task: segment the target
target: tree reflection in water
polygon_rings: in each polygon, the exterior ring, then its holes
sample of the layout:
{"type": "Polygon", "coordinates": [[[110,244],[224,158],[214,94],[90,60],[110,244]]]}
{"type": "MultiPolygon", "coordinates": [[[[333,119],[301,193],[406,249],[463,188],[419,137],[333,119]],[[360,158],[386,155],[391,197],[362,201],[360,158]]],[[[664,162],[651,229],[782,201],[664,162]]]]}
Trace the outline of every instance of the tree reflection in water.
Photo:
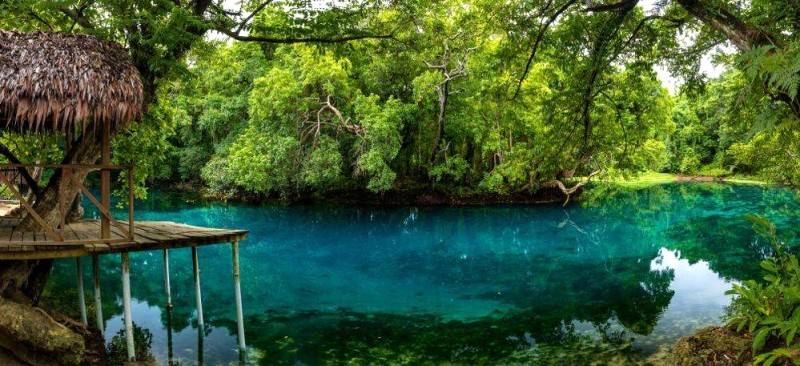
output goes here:
{"type": "MultiPolygon", "coordinates": [[[[404,363],[413,364],[549,363],[579,364],[609,356],[599,362],[616,363],[634,360],[700,326],[719,320],[728,298],[722,294],[731,282],[758,275],[758,260],[768,253],[766,245],[756,240],[742,214],[762,213],[782,227],[798,227],[798,205],[792,193],[781,189],[713,184],[672,184],[635,189],[598,185],[585,193],[580,203],[568,206],[412,207],[377,208],[329,205],[259,206],[227,205],[202,201],[181,201],[179,195],[151,192],[152,200],[136,213],[143,219],[180,221],[191,224],[250,228],[252,234],[242,248],[242,275],[248,342],[259,364],[404,363]]],[[[207,328],[202,350],[166,347],[174,333],[181,342],[196,327],[189,255],[179,250],[172,253],[173,310],[165,311],[160,252],[132,255],[134,297],[149,311],[135,310],[134,320],[151,316],[164,327],[149,326],[158,341],[152,347],[160,362],[174,351],[176,359],[237,363],[232,291],[228,246],[200,249],[207,328]]],[[[48,287],[47,304],[75,313],[74,262],[60,262],[48,287]]],[[[102,258],[103,309],[107,319],[120,317],[119,259],[110,255],[102,258]]],[[[792,240],[797,232],[785,233],[792,240]]]]}

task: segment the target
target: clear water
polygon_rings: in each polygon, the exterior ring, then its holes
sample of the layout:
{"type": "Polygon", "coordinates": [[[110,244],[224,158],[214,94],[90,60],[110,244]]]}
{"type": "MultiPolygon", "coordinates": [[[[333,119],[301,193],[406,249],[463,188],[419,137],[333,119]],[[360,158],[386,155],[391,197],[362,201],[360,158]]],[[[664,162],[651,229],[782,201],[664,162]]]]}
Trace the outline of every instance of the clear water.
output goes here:
{"type": "MultiPolygon", "coordinates": [[[[151,191],[149,200],[137,203],[137,220],[171,220],[196,225],[250,229],[250,237],[241,246],[242,278],[247,340],[251,350],[242,361],[237,350],[230,245],[199,248],[206,325],[201,338],[197,329],[189,249],[171,251],[173,310],[165,308],[161,252],[132,254],[133,321],[153,335],[148,350],[162,364],[299,364],[560,364],[650,362],[678,338],[702,326],[719,323],[731,298],[723,293],[735,282],[760,276],[757,261],[768,253],[768,246],[756,237],[742,215],[757,212],[775,221],[786,239],[793,242],[798,234],[800,206],[793,191],[776,188],[695,183],[662,185],[638,190],[595,186],[581,203],[568,206],[408,207],[379,208],[329,205],[235,205],[194,199],[185,194],[151,191]]],[[[123,327],[119,256],[102,256],[101,283],[107,342],[123,327]]],[[[47,303],[77,317],[74,260],[60,260],[48,285],[47,303]]],[[[84,263],[87,300],[91,302],[91,272],[88,258],[84,263]]]]}

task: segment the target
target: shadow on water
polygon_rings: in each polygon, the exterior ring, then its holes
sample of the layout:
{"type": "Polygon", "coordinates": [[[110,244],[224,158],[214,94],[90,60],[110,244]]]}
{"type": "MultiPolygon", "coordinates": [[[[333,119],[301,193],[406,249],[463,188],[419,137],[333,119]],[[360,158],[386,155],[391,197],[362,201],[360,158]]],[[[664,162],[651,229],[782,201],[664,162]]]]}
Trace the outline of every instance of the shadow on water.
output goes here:
{"type": "MultiPolygon", "coordinates": [[[[505,363],[562,364],[639,362],[701,326],[719,322],[730,299],[724,293],[731,283],[759,276],[757,261],[769,253],[766,244],[758,241],[741,215],[760,212],[786,229],[798,227],[798,204],[792,192],[780,189],[719,184],[672,184],[639,189],[595,186],[578,206],[437,207],[373,208],[323,205],[268,206],[225,205],[154,191],[148,203],[138,205],[138,219],[180,221],[188,224],[248,228],[252,233],[242,248],[242,271],[247,337],[252,350],[243,361],[236,351],[236,332],[229,246],[200,248],[206,326],[198,333],[188,249],[172,251],[173,310],[164,306],[161,253],[140,253],[132,256],[134,320],[152,335],[152,355],[163,364],[279,364],[490,364],[505,363]]],[[[107,336],[121,329],[119,257],[102,257],[101,282],[107,336]]],[[[70,314],[77,312],[73,261],[59,261],[48,285],[46,303],[70,314]]],[[[793,240],[798,232],[785,232],[793,240]]]]}

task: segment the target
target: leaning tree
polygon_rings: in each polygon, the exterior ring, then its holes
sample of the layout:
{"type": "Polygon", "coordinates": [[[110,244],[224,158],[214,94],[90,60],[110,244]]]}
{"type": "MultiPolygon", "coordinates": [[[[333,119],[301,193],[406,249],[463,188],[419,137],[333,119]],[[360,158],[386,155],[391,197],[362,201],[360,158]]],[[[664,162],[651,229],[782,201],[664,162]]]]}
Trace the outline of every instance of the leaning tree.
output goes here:
{"type": "MultiPolygon", "coordinates": [[[[7,135],[49,136],[61,146],[60,159],[46,185],[42,186],[12,150],[4,146],[0,147],[0,153],[15,166],[30,189],[29,197],[20,197],[20,203],[27,208],[19,213],[26,215],[14,231],[43,231],[58,226],[66,212],[60,208],[61,202],[72,202],[74,207],[80,207],[79,187],[75,182],[82,182],[95,165],[103,149],[103,165],[109,165],[109,142],[111,133],[143,115],[144,97],[141,77],[124,48],[115,42],[100,41],[95,36],[48,33],[27,33],[0,31],[0,129],[7,135]],[[63,181],[62,169],[70,169],[74,180],[63,181]]],[[[16,357],[32,364],[80,364],[85,347],[83,339],[66,328],[55,324],[52,318],[29,307],[37,303],[52,266],[52,259],[40,260],[0,260],[0,312],[4,319],[17,319],[13,321],[0,321],[0,346],[12,352],[16,357]]],[[[107,188],[109,171],[102,173],[107,188]]],[[[39,146],[28,146],[33,150],[44,148],[39,146]]]]}
{"type": "MultiPolygon", "coordinates": [[[[140,76],[125,50],[117,43],[100,41],[94,36],[0,31],[0,127],[7,134],[17,135],[56,136],[62,149],[62,155],[57,163],[63,165],[94,165],[100,156],[103,131],[115,131],[141,116],[144,108],[143,90],[140,76]]],[[[40,186],[27,167],[18,166],[17,170],[30,189],[28,200],[45,224],[55,228],[61,221],[60,202],[71,202],[73,207],[80,207],[79,187],[71,181],[65,183],[59,167],[50,177],[44,186],[40,186]]],[[[50,261],[0,261],[0,296],[17,298],[24,297],[35,302],[46,279],[50,266],[50,261]]],[[[34,215],[29,214],[24,216],[17,230],[28,231],[41,231],[42,222],[34,215]]],[[[0,146],[0,152],[10,163],[21,164],[21,159],[5,146],[0,146]]],[[[82,182],[90,171],[86,169],[75,169],[75,181],[82,182]]]]}

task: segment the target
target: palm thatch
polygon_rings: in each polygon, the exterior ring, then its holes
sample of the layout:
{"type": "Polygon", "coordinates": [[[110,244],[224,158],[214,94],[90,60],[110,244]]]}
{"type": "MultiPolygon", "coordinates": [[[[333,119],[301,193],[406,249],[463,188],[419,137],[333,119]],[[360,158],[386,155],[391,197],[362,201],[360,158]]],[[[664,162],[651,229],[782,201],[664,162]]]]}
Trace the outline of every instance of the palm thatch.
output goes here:
{"type": "Polygon", "coordinates": [[[26,33],[0,30],[0,128],[35,132],[58,131],[73,133],[85,129],[88,123],[110,123],[116,128],[140,117],[143,112],[144,97],[141,77],[124,48],[117,43],[101,41],[92,36],[36,32],[26,33]]]}

